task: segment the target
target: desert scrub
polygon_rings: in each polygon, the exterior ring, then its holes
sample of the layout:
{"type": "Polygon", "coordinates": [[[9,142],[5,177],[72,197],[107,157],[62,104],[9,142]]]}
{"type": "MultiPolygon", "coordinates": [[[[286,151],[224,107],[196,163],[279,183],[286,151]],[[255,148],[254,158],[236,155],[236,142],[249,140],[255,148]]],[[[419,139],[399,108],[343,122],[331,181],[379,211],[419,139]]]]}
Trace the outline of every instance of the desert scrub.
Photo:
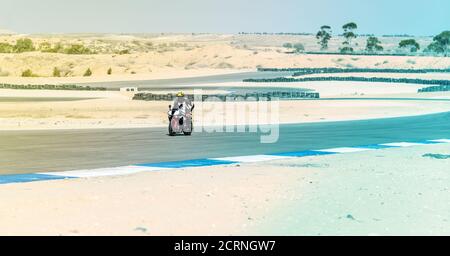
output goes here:
{"type": "Polygon", "coordinates": [[[91,75],[93,74],[90,68],[88,68],[83,75],[85,77],[93,76],[91,75]]]}
{"type": "Polygon", "coordinates": [[[107,75],[112,75],[112,68],[109,68],[107,71],[107,75]]]}
{"type": "Polygon", "coordinates": [[[0,53],[12,53],[14,49],[14,46],[7,43],[0,43],[0,53]]]}
{"type": "Polygon", "coordinates": [[[36,50],[31,39],[27,38],[23,38],[25,39],[18,39],[15,46],[14,47],[14,52],[19,53],[27,52],[31,52],[36,50]]]}
{"type": "Polygon", "coordinates": [[[124,55],[129,54],[131,53],[129,49],[125,49],[117,51],[115,53],[120,55],[124,55]]]}
{"type": "Polygon", "coordinates": [[[298,53],[303,52],[305,49],[304,45],[300,43],[297,43],[293,45],[293,48],[297,54],[298,53]]]}
{"type": "Polygon", "coordinates": [[[23,39],[18,39],[15,45],[12,45],[8,43],[0,43],[0,53],[19,53],[35,51],[36,50],[31,39],[25,38],[23,39]]]}
{"type": "Polygon", "coordinates": [[[293,44],[291,43],[284,43],[283,46],[285,48],[289,48],[287,49],[293,48],[293,44]]]}
{"type": "Polygon", "coordinates": [[[64,48],[62,44],[60,43],[58,43],[52,46],[51,44],[47,42],[44,42],[39,45],[39,50],[43,53],[64,53],[64,48]]]}
{"type": "Polygon", "coordinates": [[[235,67],[231,64],[226,62],[222,62],[218,64],[214,67],[221,69],[231,69],[235,67]]]}
{"type": "Polygon", "coordinates": [[[185,67],[185,70],[193,69],[195,67],[193,66],[197,64],[197,62],[192,62],[188,63],[185,67]]]}
{"type": "Polygon", "coordinates": [[[53,77],[61,77],[61,71],[56,67],[54,67],[53,72],[53,77]]]}
{"type": "Polygon", "coordinates": [[[87,49],[84,45],[78,44],[74,44],[69,47],[63,50],[67,54],[76,54],[80,55],[85,54],[93,54],[95,53],[88,48],[87,49]]]}
{"type": "Polygon", "coordinates": [[[52,48],[52,45],[48,42],[43,42],[39,44],[38,50],[42,52],[50,52],[52,48]]]}
{"type": "Polygon", "coordinates": [[[38,75],[34,74],[31,69],[26,69],[28,70],[23,71],[21,76],[24,77],[38,77],[38,75]]]}

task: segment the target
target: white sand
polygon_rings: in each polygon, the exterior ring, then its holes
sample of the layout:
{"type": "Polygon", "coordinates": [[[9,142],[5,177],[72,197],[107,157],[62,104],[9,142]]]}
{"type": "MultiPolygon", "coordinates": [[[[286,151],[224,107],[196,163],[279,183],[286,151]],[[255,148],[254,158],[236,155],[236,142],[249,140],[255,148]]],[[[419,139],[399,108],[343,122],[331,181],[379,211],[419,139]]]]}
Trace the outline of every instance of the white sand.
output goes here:
{"type": "Polygon", "coordinates": [[[265,223],[248,232],[247,234],[294,235],[450,235],[450,195],[449,190],[450,174],[449,169],[450,159],[442,160],[424,157],[425,153],[450,155],[450,145],[443,144],[397,149],[389,149],[348,154],[318,157],[274,162],[266,167],[276,169],[289,167],[298,171],[300,175],[309,175],[305,178],[293,179],[291,190],[286,194],[287,200],[282,201],[277,211],[267,219],[265,223]]]}
{"type": "Polygon", "coordinates": [[[421,157],[427,153],[449,154],[450,145],[430,145],[410,148],[369,151],[349,154],[302,158],[261,163],[191,169],[164,172],[142,173],[124,177],[110,177],[4,185],[0,186],[0,192],[2,196],[0,218],[0,235],[248,235],[320,235],[450,235],[448,222],[450,209],[448,187],[450,176],[448,169],[449,161],[421,157]]]}

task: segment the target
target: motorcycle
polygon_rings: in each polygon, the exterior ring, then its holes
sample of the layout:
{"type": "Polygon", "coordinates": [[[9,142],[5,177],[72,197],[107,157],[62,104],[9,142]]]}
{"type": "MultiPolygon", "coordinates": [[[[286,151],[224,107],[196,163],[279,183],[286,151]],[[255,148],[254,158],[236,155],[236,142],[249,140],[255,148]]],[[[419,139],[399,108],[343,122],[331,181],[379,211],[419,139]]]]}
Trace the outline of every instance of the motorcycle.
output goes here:
{"type": "Polygon", "coordinates": [[[169,128],[168,128],[170,136],[174,136],[178,134],[184,134],[185,136],[189,136],[192,134],[193,130],[192,112],[193,108],[189,111],[185,111],[182,103],[178,108],[171,109],[173,108],[170,104],[168,113],[169,123],[169,128]]]}

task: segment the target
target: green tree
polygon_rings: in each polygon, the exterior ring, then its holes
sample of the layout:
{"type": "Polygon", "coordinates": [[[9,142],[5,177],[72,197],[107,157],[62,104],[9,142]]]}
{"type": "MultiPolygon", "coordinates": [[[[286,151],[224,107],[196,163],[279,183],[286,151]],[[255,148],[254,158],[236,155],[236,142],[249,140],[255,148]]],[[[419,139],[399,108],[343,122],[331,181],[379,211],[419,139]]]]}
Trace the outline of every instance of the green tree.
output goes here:
{"type": "Polygon", "coordinates": [[[344,31],[343,35],[345,39],[346,40],[342,43],[341,52],[344,53],[350,53],[354,51],[352,44],[353,39],[357,38],[357,36],[355,33],[355,31],[358,27],[356,23],[352,22],[346,24],[342,27],[344,31]]]}
{"type": "Polygon", "coordinates": [[[23,38],[25,39],[18,39],[15,46],[14,47],[14,51],[18,53],[28,52],[35,51],[35,48],[31,39],[27,38],[23,38]]]}
{"type": "Polygon", "coordinates": [[[399,44],[399,48],[402,49],[406,49],[411,52],[416,52],[421,49],[420,48],[419,42],[418,44],[415,39],[405,39],[407,40],[402,40],[399,44]]]}
{"type": "Polygon", "coordinates": [[[444,56],[448,56],[450,45],[450,31],[445,31],[441,33],[433,38],[433,43],[432,43],[427,47],[427,51],[436,52],[434,53],[444,54],[444,56]]]}
{"type": "Polygon", "coordinates": [[[372,37],[374,36],[367,38],[366,51],[370,52],[383,51],[384,48],[381,45],[381,41],[376,37],[372,37]]]}
{"type": "Polygon", "coordinates": [[[90,68],[88,68],[85,72],[83,76],[88,77],[92,75],[92,72],[90,68]]]}
{"type": "Polygon", "coordinates": [[[332,34],[331,27],[327,25],[325,25],[321,27],[319,32],[316,35],[316,40],[317,38],[319,40],[318,44],[321,46],[321,50],[327,50],[328,48],[328,43],[331,38],[332,38],[332,34]]]}

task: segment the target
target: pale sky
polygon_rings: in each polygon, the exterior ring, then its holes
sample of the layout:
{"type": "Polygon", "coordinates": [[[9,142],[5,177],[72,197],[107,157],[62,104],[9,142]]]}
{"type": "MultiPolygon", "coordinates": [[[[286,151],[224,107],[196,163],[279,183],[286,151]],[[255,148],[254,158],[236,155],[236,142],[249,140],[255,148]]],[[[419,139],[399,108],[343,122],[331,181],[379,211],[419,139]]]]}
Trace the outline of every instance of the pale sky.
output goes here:
{"type": "Polygon", "coordinates": [[[434,35],[445,30],[450,30],[450,0],[220,0],[77,0],[0,0],[0,29],[6,29],[20,33],[77,33],[81,32],[96,33],[146,33],[161,32],[184,33],[197,32],[220,33],[257,32],[316,32],[321,25],[332,25],[334,33],[342,33],[341,26],[348,21],[354,21],[360,26],[358,33],[379,35],[390,34],[434,35]]]}

